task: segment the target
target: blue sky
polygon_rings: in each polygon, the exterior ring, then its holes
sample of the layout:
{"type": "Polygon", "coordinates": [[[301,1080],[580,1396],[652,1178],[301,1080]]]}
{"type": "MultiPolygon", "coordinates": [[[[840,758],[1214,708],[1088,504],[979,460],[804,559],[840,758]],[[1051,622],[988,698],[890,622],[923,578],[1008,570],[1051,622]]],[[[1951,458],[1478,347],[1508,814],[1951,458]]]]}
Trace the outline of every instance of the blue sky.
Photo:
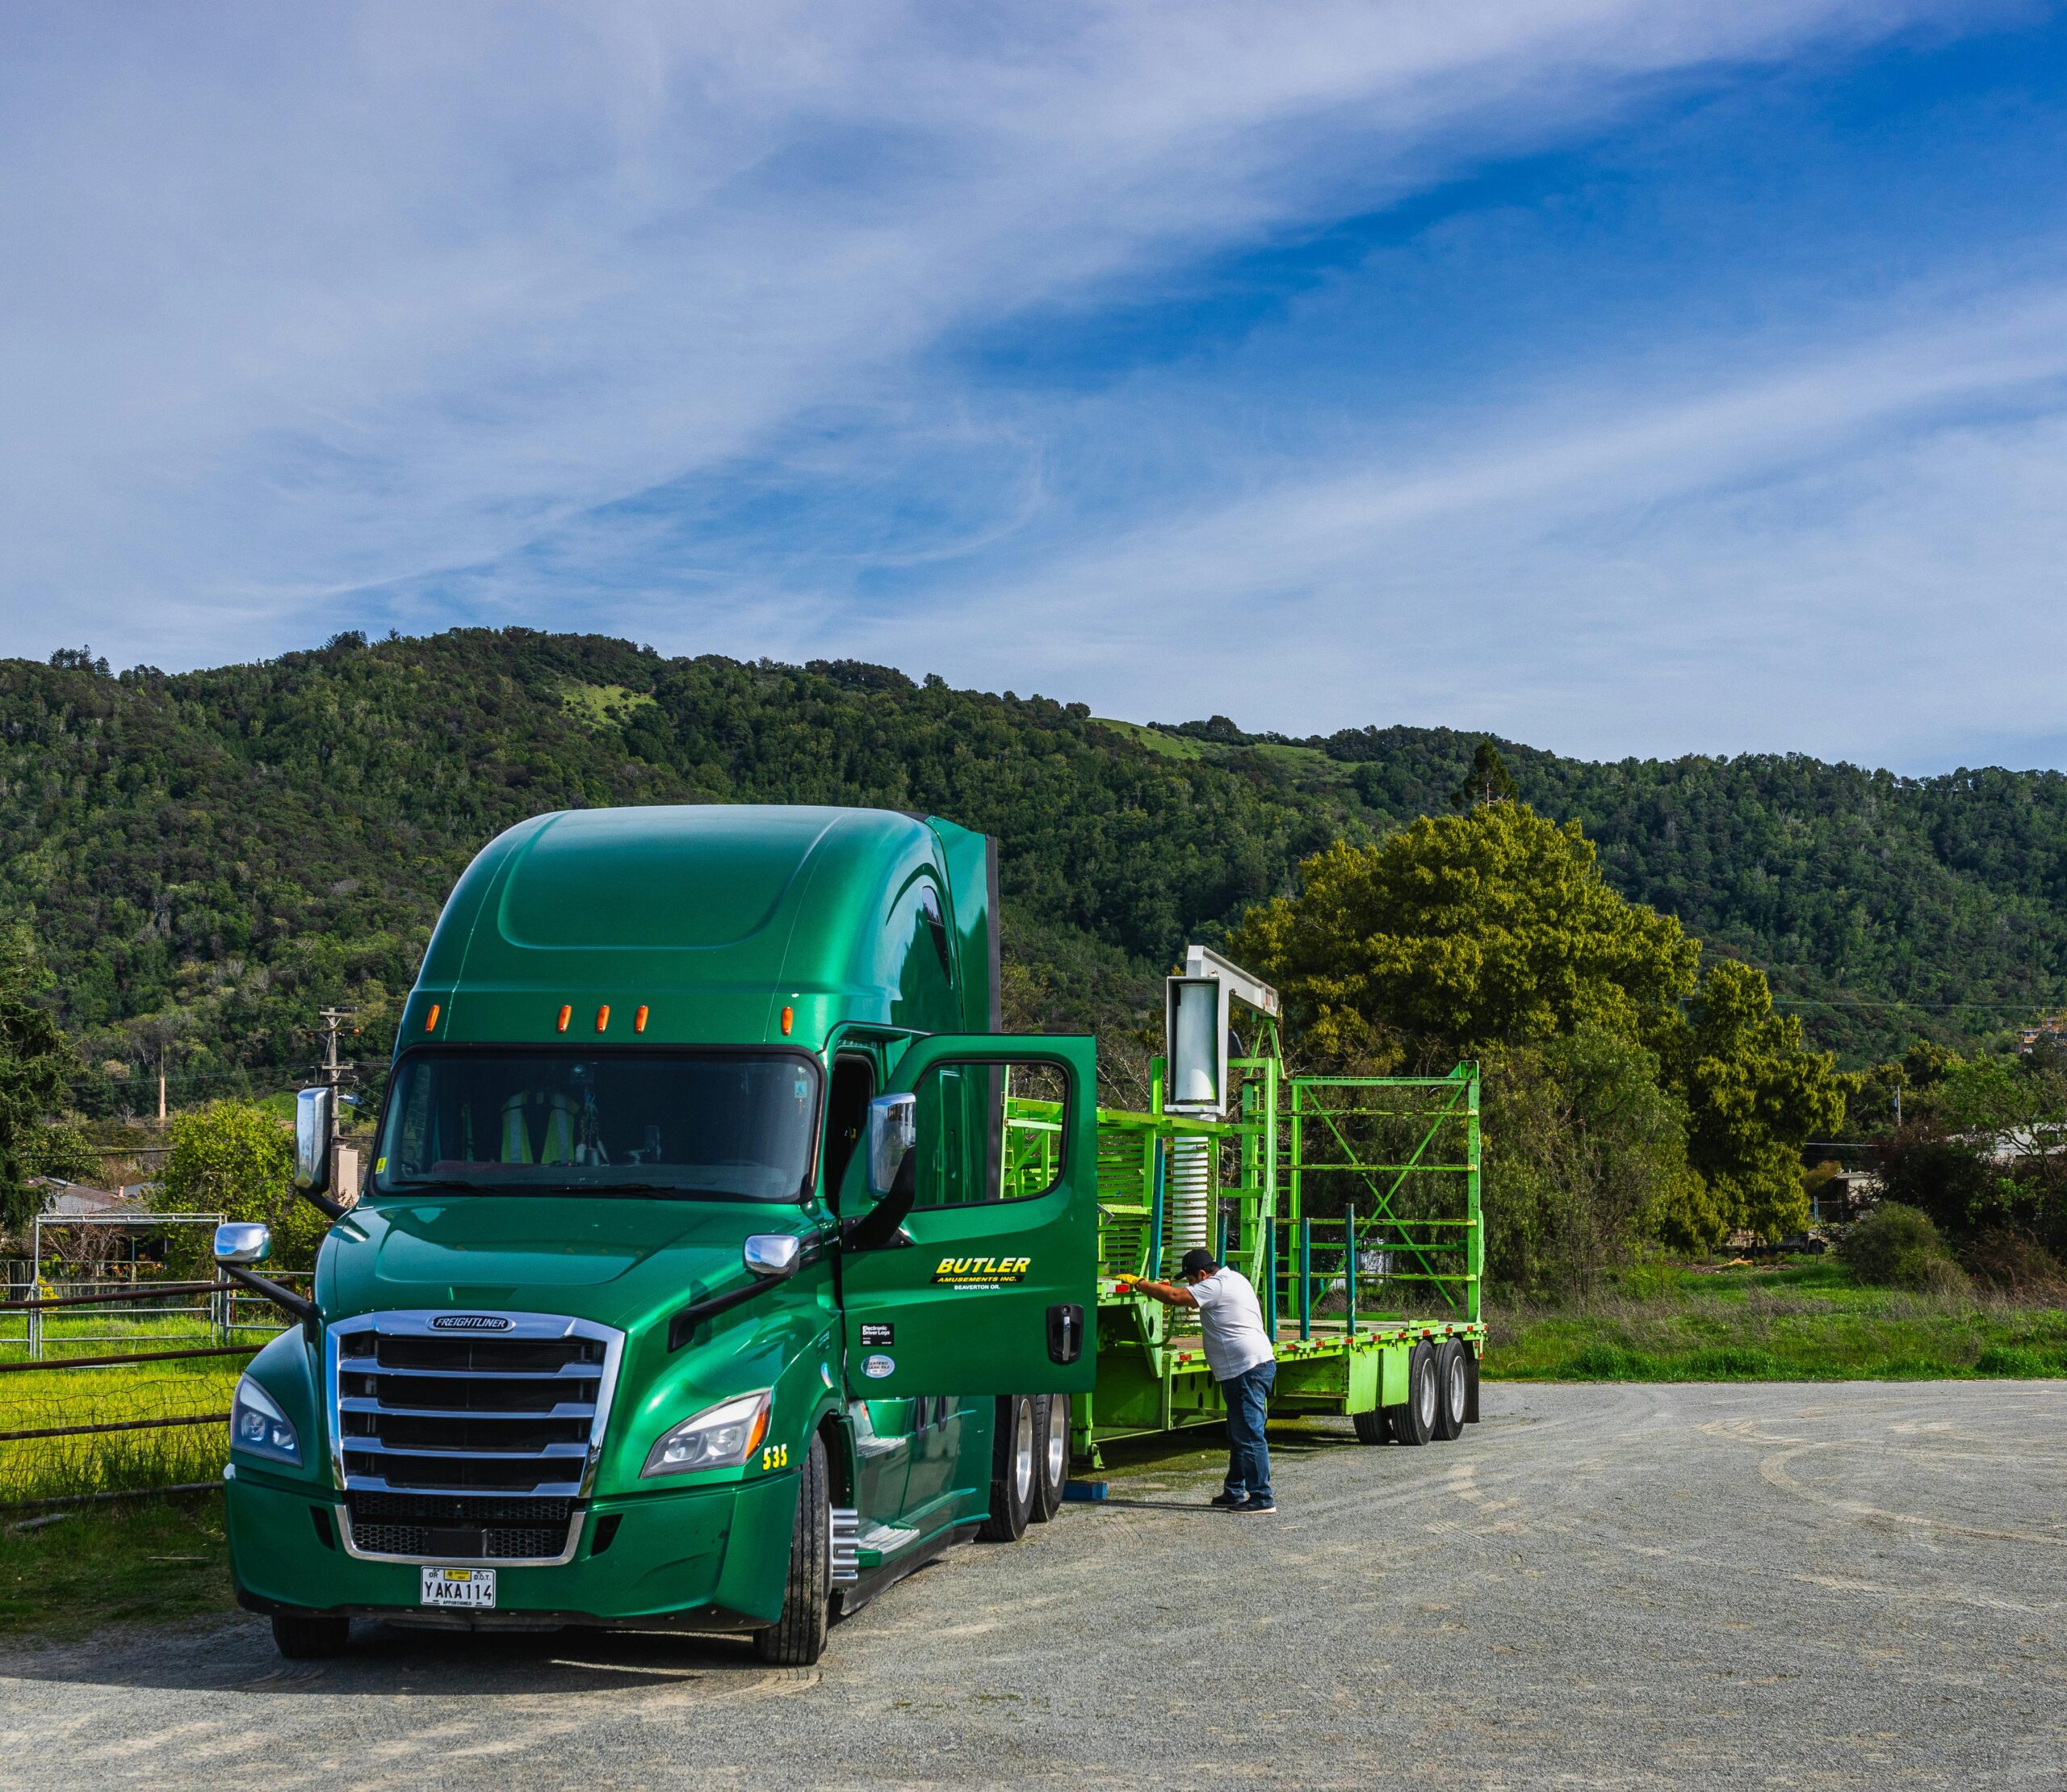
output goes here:
{"type": "Polygon", "coordinates": [[[1155,4],[520,6],[13,9],[0,41],[0,652],[90,643],[119,665],[202,665],[310,645],[333,631],[514,623],[620,633],[671,652],[867,658],[1147,720],[1218,713],[1296,734],[1395,720],[1485,729],[1587,757],[1792,749],[1925,772],[1964,764],[2067,765],[2067,19],[2052,6],[1865,0],[1446,0],[1446,4],[1155,4]]]}

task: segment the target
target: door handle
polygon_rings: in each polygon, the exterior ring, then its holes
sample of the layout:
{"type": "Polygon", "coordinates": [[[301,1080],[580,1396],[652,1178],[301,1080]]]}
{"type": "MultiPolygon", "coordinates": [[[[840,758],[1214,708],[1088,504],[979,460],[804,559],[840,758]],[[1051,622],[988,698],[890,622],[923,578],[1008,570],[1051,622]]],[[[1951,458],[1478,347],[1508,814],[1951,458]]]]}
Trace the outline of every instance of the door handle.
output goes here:
{"type": "Polygon", "coordinates": [[[1063,1365],[1074,1363],[1081,1357],[1084,1332],[1084,1310],[1080,1304],[1064,1303],[1049,1306],[1046,1315],[1048,1353],[1054,1362],[1063,1365]]]}

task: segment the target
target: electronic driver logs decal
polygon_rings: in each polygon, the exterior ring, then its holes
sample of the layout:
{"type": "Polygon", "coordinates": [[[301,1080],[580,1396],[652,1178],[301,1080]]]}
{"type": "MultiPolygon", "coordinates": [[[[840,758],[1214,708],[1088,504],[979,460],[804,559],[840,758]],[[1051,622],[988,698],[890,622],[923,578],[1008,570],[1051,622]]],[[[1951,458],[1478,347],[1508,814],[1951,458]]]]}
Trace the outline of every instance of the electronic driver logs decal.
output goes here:
{"type": "Polygon", "coordinates": [[[1030,1258],[975,1257],[942,1257],[931,1278],[935,1285],[967,1287],[1000,1287],[1023,1282],[1030,1267],[1030,1258]]]}

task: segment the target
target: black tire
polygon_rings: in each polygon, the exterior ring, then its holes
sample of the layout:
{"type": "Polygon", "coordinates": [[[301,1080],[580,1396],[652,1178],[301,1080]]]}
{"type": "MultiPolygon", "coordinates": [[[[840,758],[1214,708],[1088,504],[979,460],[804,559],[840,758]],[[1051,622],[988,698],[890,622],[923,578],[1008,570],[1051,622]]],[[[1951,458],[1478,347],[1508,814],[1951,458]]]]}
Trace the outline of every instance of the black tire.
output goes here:
{"type": "Polygon", "coordinates": [[[1378,1445],[1387,1442],[1390,1429],[1385,1408],[1376,1408],[1369,1411],[1351,1415],[1356,1439],[1361,1445],[1378,1445]]]}
{"type": "Polygon", "coordinates": [[[1035,1402],[1035,1463],[1034,1492],[1029,1517],[1033,1522],[1046,1523],[1060,1510],[1069,1467],[1070,1397],[1055,1394],[1035,1402]]]}
{"type": "Polygon", "coordinates": [[[271,1619],[274,1638],[279,1653],[289,1660],[313,1660],[333,1658],[344,1652],[348,1644],[350,1618],[342,1616],[317,1614],[275,1614],[271,1619]]]}
{"type": "Polygon", "coordinates": [[[1435,1372],[1436,1353],[1426,1341],[1415,1345],[1409,1353],[1407,1366],[1408,1399],[1404,1404],[1386,1409],[1388,1425],[1394,1442],[1420,1446],[1432,1441],[1438,1404],[1435,1372]]]}
{"type": "Polygon", "coordinates": [[[1436,1350],[1435,1373],[1438,1394],[1435,1437],[1440,1441],[1453,1441],[1461,1435],[1465,1420],[1469,1390],[1468,1368],[1469,1353],[1457,1339],[1445,1339],[1436,1350]]]}
{"type": "Polygon", "coordinates": [[[981,1541],[1000,1542],[1015,1542],[1023,1536],[1029,1520],[1036,1484],[1034,1401],[1030,1395],[1003,1396],[997,1400],[989,1513],[977,1532],[981,1541]]]}
{"type": "Polygon", "coordinates": [[[815,1664],[822,1653],[828,1630],[830,1598],[830,1517],[827,1457],[823,1437],[814,1434],[803,1466],[782,1610],[776,1623],[753,1633],[754,1648],[761,1660],[783,1666],[808,1666],[815,1664]]]}

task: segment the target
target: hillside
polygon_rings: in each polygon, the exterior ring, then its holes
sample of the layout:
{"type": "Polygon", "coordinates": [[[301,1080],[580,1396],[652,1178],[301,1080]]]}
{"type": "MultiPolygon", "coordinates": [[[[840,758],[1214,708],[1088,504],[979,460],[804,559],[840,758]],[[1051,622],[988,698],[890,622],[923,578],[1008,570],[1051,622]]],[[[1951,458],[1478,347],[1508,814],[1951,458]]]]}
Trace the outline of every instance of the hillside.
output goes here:
{"type": "MultiPolygon", "coordinates": [[[[1444,730],[1374,728],[1302,741],[1245,734],[1223,720],[1151,729],[1093,719],[1082,705],[962,691],[869,665],[671,659],[606,638],[473,630],[369,644],[353,635],[276,661],[173,676],[143,668],[114,675],[81,654],[0,663],[0,916],[31,922],[56,972],[55,1001],[94,1068],[79,1090],[90,1110],[142,1106],[140,1076],[165,1055],[178,1098],[291,1079],[312,1058],[311,1014],[320,1001],[353,1001],[367,1018],[361,1055],[376,1057],[445,891],[479,844],[522,816],[566,805],[701,800],[824,801],[936,811],[1001,837],[1014,1009],[1021,1022],[1122,1023],[1153,1000],[1153,980],[1187,937],[1210,936],[1246,902],[1285,886],[1298,858],[1340,833],[1362,837],[1446,805],[1479,737],[1444,730]]],[[[1833,1005],[1807,1010],[1818,1034],[1858,1058],[1921,1030],[1952,1037],[2007,1022],[2067,993],[2067,778],[1994,771],[1918,781],[1786,756],[1590,765],[1500,742],[1526,799],[1548,814],[1581,818],[1618,888],[1679,916],[1712,946],[1764,965],[1780,992],[1833,1005]]]]}

